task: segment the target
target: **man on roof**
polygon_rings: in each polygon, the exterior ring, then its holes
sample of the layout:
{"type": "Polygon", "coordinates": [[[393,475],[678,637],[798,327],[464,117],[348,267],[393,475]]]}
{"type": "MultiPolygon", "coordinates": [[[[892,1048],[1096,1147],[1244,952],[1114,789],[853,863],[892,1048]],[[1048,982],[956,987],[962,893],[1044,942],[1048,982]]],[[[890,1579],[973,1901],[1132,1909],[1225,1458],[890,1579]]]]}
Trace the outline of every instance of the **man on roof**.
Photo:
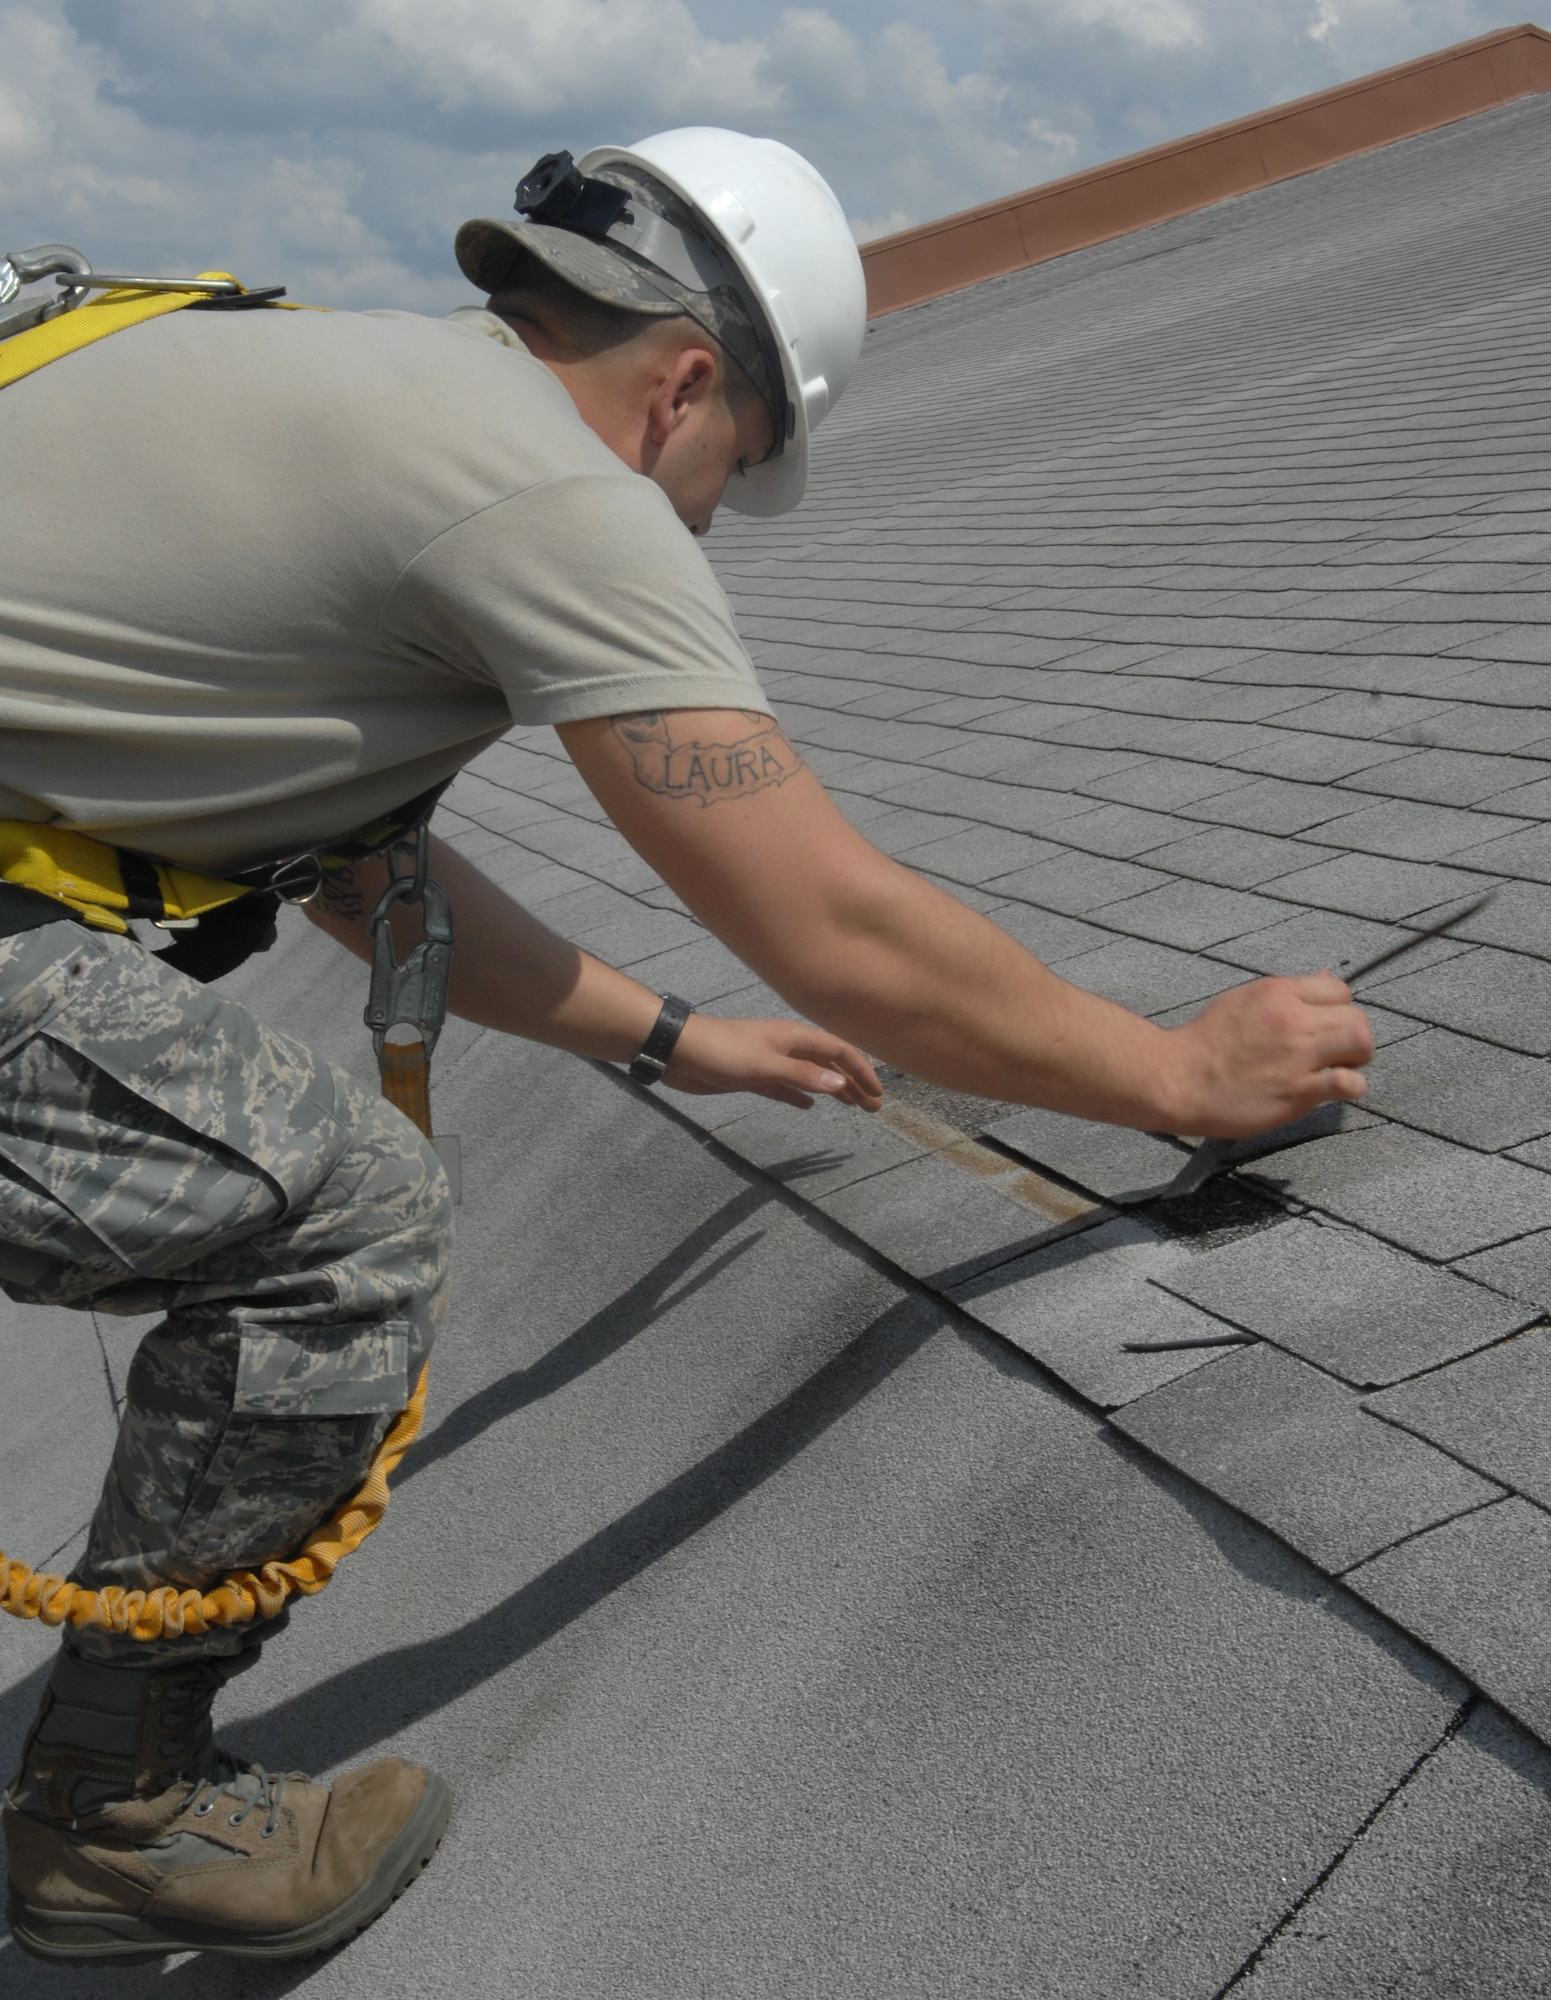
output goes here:
{"type": "Polygon", "coordinates": [[[699,128],[539,165],[518,190],[518,219],[465,224],[456,253],[488,304],[448,318],[189,305],[67,351],[6,369],[27,334],[0,341],[0,434],[9,475],[0,495],[0,1277],[16,1300],[165,1316],[136,1352],[121,1434],[86,1548],[66,1584],[0,1564],[0,1602],[69,1621],[4,1809],[13,1935],[42,1958],[109,1965],[195,1948],[266,1958],[303,1954],[353,1936],[424,1866],[448,1818],[446,1785],[394,1758],[324,1785],[241,1762],[212,1743],[213,1697],[335,1561],[392,1451],[441,1314],[450,1240],[448,1191],[434,1152],[403,1115],[179,968],[213,974],[243,950],[241,912],[304,855],[331,856],[313,918],[358,953],[388,870],[372,842],[512,725],[550,724],[616,827],[708,926],[812,1023],[720,1021],[646,988],[556,937],[471,864],[433,839],[430,868],[456,908],[455,1012],[692,1091],[747,1089],[799,1105],[821,1092],[872,1109],[881,1093],[856,1044],[939,1084],[1151,1130],[1238,1137],[1362,1093],[1372,1037],[1331,975],[1248,983],[1169,1031],[1057,979],[990,923],[876,850],[846,822],[778,726],[699,545],[720,504],[772,516],[803,498],[811,434],[855,370],[866,316],[860,262],[838,202],[810,165],[776,142],[699,128]],[[164,954],[123,933],[125,913],[207,910],[164,954]]]}

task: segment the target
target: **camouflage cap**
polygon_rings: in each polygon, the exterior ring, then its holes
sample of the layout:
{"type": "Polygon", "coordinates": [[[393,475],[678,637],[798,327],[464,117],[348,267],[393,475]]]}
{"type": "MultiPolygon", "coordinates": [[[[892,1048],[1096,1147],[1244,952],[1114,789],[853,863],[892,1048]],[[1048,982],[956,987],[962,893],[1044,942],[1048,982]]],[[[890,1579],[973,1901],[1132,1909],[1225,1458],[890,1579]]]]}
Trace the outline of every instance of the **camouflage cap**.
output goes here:
{"type": "Polygon", "coordinates": [[[737,271],[693,209],[655,177],[629,163],[608,164],[595,178],[623,190],[630,200],[602,236],[519,215],[514,220],[483,218],[464,223],[456,235],[455,250],[461,271],[477,289],[493,295],[519,280],[525,256],[534,257],[581,293],[600,302],[656,317],[688,316],[717,342],[753,385],[773,415],[777,454],[787,432],[785,383],[776,342],[757,303],[750,299],[737,271]]]}

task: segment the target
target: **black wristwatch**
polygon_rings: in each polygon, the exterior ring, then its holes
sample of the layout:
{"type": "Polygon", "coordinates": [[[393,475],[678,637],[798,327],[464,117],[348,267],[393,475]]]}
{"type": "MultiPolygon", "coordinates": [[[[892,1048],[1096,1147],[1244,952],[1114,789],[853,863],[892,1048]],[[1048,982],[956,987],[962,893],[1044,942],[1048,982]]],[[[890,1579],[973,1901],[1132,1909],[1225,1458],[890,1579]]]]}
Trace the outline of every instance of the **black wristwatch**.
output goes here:
{"type": "Polygon", "coordinates": [[[652,1086],[661,1080],[683,1029],[694,1010],[689,1003],[671,994],[662,995],[662,1007],[655,1024],[641,1050],[629,1064],[628,1073],[631,1079],[643,1085],[652,1086]]]}

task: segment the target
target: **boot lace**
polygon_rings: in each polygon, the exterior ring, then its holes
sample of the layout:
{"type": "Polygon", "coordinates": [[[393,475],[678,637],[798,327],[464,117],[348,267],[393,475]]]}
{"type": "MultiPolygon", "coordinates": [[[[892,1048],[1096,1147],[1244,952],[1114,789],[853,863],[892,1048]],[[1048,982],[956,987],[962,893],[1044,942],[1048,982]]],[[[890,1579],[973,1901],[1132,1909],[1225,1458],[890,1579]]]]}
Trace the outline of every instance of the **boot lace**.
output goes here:
{"type": "Polygon", "coordinates": [[[189,1809],[194,1817],[206,1817],[213,1811],[222,1795],[240,1800],[239,1809],[228,1816],[228,1824],[234,1827],[242,1825],[257,1806],[263,1806],[267,1815],[259,1837],[269,1839],[279,1827],[280,1803],[286,1781],[285,1774],[270,1773],[261,1764],[238,1765],[228,1752],[217,1750],[218,1761],[231,1767],[217,1775],[214,1770],[196,1785],[189,1809]]]}
{"type": "Polygon", "coordinates": [[[161,1722],[165,1733],[158,1743],[158,1754],[171,1763],[160,1781],[169,1786],[182,1778],[194,1781],[187,1807],[194,1817],[208,1817],[223,1796],[238,1800],[238,1808],[227,1819],[233,1828],[242,1825],[256,1807],[262,1806],[266,1814],[260,1837],[268,1839],[277,1831],[286,1775],[271,1773],[259,1763],[244,1763],[214,1742],[210,1713],[216,1693],[229,1676],[229,1669],[221,1662],[197,1662],[169,1678],[162,1701],[161,1722]]]}

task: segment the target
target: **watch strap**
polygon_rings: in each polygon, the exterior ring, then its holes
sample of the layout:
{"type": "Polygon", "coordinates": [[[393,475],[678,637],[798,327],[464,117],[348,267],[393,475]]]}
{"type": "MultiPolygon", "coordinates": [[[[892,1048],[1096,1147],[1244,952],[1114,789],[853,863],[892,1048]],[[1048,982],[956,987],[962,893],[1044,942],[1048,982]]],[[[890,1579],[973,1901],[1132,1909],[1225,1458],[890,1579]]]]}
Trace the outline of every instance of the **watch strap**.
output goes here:
{"type": "Polygon", "coordinates": [[[638,1083],[651,1087],[661,1080],[683,1029],[694,1010],[691,1005],[677,996],[667,994],[662,996],[662,1006],[656,1021],[642,1048],[628,1066],[628,1076],[638,1083]]]}

